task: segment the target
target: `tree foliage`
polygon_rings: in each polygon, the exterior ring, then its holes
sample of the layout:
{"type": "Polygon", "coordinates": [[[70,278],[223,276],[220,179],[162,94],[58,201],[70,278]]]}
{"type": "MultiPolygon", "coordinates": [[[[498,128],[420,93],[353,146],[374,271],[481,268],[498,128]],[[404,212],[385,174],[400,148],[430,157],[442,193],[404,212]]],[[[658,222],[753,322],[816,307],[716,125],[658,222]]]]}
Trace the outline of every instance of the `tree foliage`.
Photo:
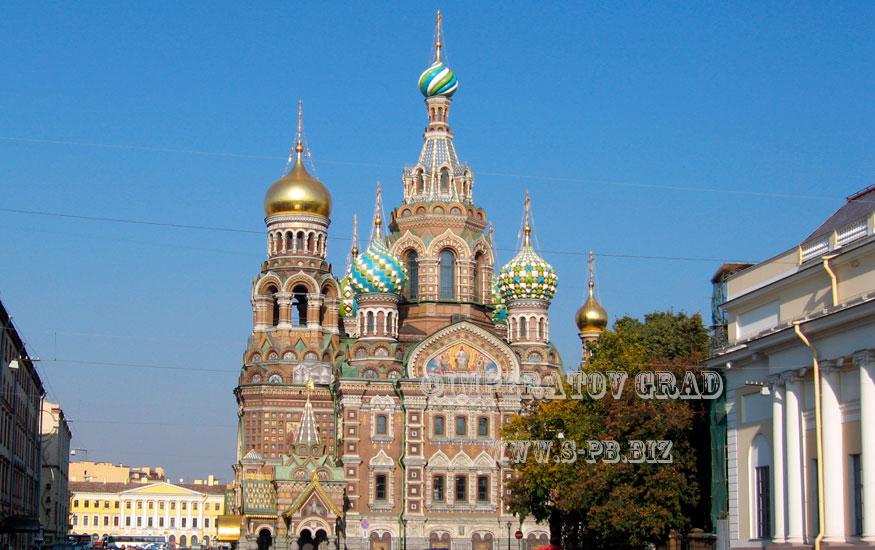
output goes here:
{"type": "Polygon", "coordinates": [[[550,522],[551,542],[565,548],[641,548],[648,544],[665,542],[671,530],[685,531],[691,527],[690,518],[699,517],[696,449],[702,405],[700,401],[672,399],[643,399],[634,391],[635,376],[642,371],[664,371],[673,373],[680,384],[688,370],[700,371],[695,365],[707,347],[707,337],[700,316],[659,312],[646,315],[644,322],[625,317],[616,322],[613,331],[606,331],[594,349],[594,353],[584,370],[584,374],[624,371],[628,375],[619,398],[615,400],[609,387],[604,397],[596,399],[565,382],[565,398],[532,402],[527,414],[516,417],[502,432],[507,443],[520,440],[548,440],[553,442],[553,452],[547,461],[531,449],[525,460],[514,464],[518,476],[511,484],[510,503],[515,514],[550,522]],[[628,441],[672,441],[671,463],[651,463],[609,462],[580,455],[573,461],[566,461],[558,450],[574,441],[578,448],[590,441],[614,440],[621,444],[621,453],[630,456],[628,441]],[[581,393],[579,400],[571,397],[581,393]]]}

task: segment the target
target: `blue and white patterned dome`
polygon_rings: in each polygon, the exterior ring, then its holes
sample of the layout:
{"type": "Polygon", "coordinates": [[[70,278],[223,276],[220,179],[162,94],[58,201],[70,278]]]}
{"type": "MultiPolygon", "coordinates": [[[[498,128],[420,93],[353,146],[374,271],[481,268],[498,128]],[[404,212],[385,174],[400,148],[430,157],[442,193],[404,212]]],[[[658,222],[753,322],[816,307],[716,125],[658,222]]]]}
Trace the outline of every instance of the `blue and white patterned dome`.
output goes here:
{"type": "Polygon", "coordinates": [[[357,310],[357,303],[355,299],[355,290],[353,286],[350,271],[348,270],[347,275],[340,280],[340,288],[341,300],[338,313],[341,318],[354,317],[357,310]]]}
{"type": "Polygon", "coordinates": [[[557,289],[558,278],[552,267],[537,255],[532,247],[527,242],[517,256],[502,268],[499,276],[501,292],[505,300],[532,299],[538,299],[548,301],[552,299],[557,289]]]}
{"type": "Polygon", "coordinates": [[[493,307],[492,320],[496,323],[505,323],[507,319],[507,309],[503,294],[501,291],[499,278],[494,274],[492,278],[491,297],[491,302],[493,307]]]}
{"type": "Polygon", "coordinates": [[[406,279],[406,269],[401,260],[390,251],[383,240],[378,236],[371,243],[365,252],[357,256],[353,264],[350,276],[352,285],[357,293],[389,293],[400,294],[406,279]]]}

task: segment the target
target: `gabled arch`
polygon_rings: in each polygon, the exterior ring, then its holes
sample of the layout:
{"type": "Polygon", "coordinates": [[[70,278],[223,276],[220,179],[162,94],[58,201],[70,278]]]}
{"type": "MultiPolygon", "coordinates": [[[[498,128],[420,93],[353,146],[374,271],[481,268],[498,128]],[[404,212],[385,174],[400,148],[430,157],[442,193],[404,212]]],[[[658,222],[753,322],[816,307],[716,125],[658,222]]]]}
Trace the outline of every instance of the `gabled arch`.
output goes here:
{"type": "Polygon", "coordinates": [[[254,295],[269,295],[266,291],[266,287],[273,283],[279,292],[283,289],[283,285],[278,275],[273,272],[268,272],[255,284],[254,295]]]}
{"type": "Polygon", "coordinates": [[[472,247],[473,254],[482,253],[486,259],[486,263],[490,265],[494,265],[494,256],[492,247],[485,238],[482,236],[475,241],[472,247]]]}
{"type": "Polygon", "coordinates": [[[429,245],[427,251],[429,256],[438,256],[441,250],[448,248],[454,250],[458,259],[469,259],[473,256],[471,250],[467,243],[450,229],[447,229],[441,234],[435,237],[429,245]]]}
{"type": "Polygon", "coordinates": [[[319,285],[313,277],[302,271],[300,271],[293,275],[286,280],[283,286],[283,290],[290,293],[296,285],[304,285],[310,293],[318,293],[319,285]]]}
{"type": "Polygon", "coordinates": [[[425,255],[427,248],[423,240],[414,234],[408,229],[398,240],[393,243],[391,249],[392,253],[399,257],[408,250],[411,249],[415,250],[420,257],[425,255]]]}
{"type": "Polygon", "coordinates": [[[454,468],[469,468],[473,466],[473,462],[469,456],[463,451],[459,451],[454,457],[451,462],[454,468]]]}
{"type": "Polygon", "coordinates": [[[333,297],[340,297],[340,287],[338,282],[331,276],[322,282],[321,293],[326,296],[333,297]]]}
{"type": "Polygon", "coordinates": [[[474,468],[496,468],[496,463],[495,459],[484,451],[480,451],[482,452],[474,459],[473,464],[474,468]]]}
{"type": "Polygon", "coordinates": [[[427,463],[427,468],[438,468],[445,469],[450,467],[451,462],[448,456],[447,456],[443,451],[439,450],[430,457],[427,463]]]}
{"type": "Polygon", "coordinates": [[[383,467],[394,468],[395,464],[394,460],[386,454],[384,450],[381,449],[380,452],[370,459],[368,463],[369,467],[373,468],[376,467],[383,467]]]}

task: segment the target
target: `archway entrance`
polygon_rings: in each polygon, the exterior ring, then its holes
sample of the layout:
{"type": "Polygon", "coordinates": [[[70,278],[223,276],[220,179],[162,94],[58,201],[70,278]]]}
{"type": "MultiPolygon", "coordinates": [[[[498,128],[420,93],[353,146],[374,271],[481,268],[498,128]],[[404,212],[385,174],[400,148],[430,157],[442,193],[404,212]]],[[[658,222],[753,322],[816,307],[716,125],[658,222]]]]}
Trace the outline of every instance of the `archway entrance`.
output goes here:
{"type": "Polygon", "coordinates": [[[267,550],[271,547],[272,541],[272,537],[269,529],[264,528],[259,531],[257,542],[257,546],[258,550],[267,550]]]}
{"type": "Polygon", "coordinates": [[[376,532],[372,532],[370,536],[370,550],[391,550],[392,546],[392,538],[390,533],[384,532],[380,537],[376,532]]]}
{"type": "Polygon", "coordinates": [[[315,538],[309,529],[302,530],[303,531],[298,539],[298,550],[319,550],[320,544],[327,540],[327,534],[325,530],[319,529],[316,533],[315,538]]]}

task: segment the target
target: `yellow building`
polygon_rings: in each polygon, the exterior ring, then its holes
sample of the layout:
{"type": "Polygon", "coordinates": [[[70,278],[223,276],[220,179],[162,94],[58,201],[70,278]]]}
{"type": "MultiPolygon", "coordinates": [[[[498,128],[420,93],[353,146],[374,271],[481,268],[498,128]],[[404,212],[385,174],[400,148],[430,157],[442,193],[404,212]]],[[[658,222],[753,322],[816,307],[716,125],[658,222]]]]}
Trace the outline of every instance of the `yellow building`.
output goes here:
{"type": "Polygon", "coordinates": [[[218,517],[224,513],[225,485],[156,483],[141,485],[119,483],[71,482],[70,520],[72,533],[89,534],[99,539],[106,535],[165,535],[169,542],[176,542],[182,547],[197,545],[208,547],[215,544],[218,531],[218,517]]]}
{"type": "Polygon", "coordinates": [[[164,480],[165,473],[163,468],[159,467],[154,468],[148,467],[130,467],[123,465],[118,465],[107,462],[97,462],[83,460],[69,463],[69,481],[111,483],[148,483],[164,480]]]}

